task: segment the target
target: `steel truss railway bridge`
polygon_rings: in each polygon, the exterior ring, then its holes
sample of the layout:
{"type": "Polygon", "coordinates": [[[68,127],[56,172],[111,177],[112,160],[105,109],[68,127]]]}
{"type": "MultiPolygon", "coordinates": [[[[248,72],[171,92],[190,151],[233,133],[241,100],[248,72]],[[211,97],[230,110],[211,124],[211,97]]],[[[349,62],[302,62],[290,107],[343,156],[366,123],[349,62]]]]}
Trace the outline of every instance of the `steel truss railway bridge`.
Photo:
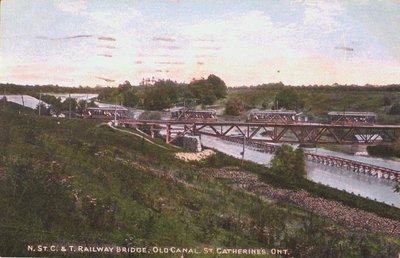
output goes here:
{"type": "Polygon", "coordinates": [[[362,145],[400,144],[400,125],[380,125],[358,124],[331,124],[309,123],[283,123],[261,122],[210,121],[187,121],[165,120],[140,120],[126,119],[124,120],[118,120],[118,124],[126,127],[139,128],[147,132],[153,137],[158,133],[165,135],[166,143],[170,143],[184,135],[206,135],[223,138],[239,138],[248,141],[271,143],[310,144],[362,145]]]}

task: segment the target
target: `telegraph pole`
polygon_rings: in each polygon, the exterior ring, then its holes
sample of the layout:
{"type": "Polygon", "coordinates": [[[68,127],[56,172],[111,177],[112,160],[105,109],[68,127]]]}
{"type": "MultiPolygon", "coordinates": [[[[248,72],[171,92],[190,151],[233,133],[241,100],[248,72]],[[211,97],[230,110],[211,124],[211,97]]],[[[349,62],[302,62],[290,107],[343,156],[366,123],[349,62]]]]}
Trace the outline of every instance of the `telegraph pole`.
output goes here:
{"type": "Polygon", "coordinates": [[[41,115],[41,107],[42,103],[41,98],[41,91],[39,95],[40,96],[39,103],[38,111],[39,115],[40,117],[41,115]]]}
{"type": "MultiPolygon", "coordinates": [[[[5,97],[6,93],[6,90],[4,86],[3,100],[3,111],[5,111],[6,99],[6,95],[5,97]]],[[[0,2],[1,4],[1,0],[0,2]]]]}
{"type": "Polygon", "coordinates": [[[69,92],[69,100],[68,98],[69,102],[69,119],[71,119],[71,96],[69,92]]]}
{"type": "Polygon", "coordinates": [[[116,126],[117,118],[117,106],[118,100],[116,96],[115,108],[114,117],[114,126],[116,126]]]}
{"type": "Polygon", "coordinates": [[[243,165],[245,151],[246,137],[246,131],[244,131],[243,138],[243,145],[241,154],[242,156],[241,164],[243,165]]]}

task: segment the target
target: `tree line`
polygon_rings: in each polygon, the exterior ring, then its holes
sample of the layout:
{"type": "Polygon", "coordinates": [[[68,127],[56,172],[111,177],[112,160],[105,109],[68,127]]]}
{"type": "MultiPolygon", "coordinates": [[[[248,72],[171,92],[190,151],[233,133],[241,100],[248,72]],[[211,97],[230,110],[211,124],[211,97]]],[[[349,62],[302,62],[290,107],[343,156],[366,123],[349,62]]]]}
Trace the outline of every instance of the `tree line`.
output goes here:
{"type": "Polygon", "coordinates": [[[101,101],[114,103],[116,102],[129,107],[139,107],[148,110],[160,110],[172,107],[176,105],[184,106],[207,105],[211,105],[217,100],[223,98],[227,95],[227,88],[225,82],[216,75],[209,75],[205,80],[205,78],[194,80],[187,84],[169,80],[158,80],[153,85],[139,86],[132,86],[130,82],[126,81],[118,86],[117,88],[104,88],[100,90],[98,99],[101,101]]]}

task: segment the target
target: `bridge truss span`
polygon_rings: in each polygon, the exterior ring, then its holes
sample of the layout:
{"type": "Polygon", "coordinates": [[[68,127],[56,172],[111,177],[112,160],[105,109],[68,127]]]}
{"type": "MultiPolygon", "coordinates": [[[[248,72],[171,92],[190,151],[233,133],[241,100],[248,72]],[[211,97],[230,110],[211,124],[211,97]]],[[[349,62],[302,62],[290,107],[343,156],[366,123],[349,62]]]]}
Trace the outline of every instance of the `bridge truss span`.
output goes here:
{"type": "Polygon", "coordinates": [[[340,144],[359,145],[400,144],[400,125],[363,125],[357,124],[349,125],[306,123],[296,123],[290,124],[278,123],[245,122],[213,121],[207,121],[203,122],[199,121],[152,120],[120,120],[118,123],[128,127],[144,127],[150,132],[152,136],[157,132],[164,132],[167,144],[184,135],[206,135],[224,138],[228,137],[245,139],[247,141],[253,141],[275,143],[306,144],[340,144]]]}

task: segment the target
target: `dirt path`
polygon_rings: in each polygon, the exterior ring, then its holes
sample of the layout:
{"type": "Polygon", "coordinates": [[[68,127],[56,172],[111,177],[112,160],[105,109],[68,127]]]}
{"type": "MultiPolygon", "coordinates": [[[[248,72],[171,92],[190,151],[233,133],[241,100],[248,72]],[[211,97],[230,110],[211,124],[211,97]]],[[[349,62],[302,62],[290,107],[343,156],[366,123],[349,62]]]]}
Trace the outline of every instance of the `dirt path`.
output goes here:
{"type": "Polygon", "coordinates": [[[107,123],[108,126],[113,129],[117,131],[118,131],[134,135],[138,137],[140,137],[144,139],[146,141],[154,145],[167,150],[169,149],[164,146],[160,145],[148,139],[142,135],[132,132],[124,130],[114,127],[111,123],[110,121],[109,123],[107,123]]]}

